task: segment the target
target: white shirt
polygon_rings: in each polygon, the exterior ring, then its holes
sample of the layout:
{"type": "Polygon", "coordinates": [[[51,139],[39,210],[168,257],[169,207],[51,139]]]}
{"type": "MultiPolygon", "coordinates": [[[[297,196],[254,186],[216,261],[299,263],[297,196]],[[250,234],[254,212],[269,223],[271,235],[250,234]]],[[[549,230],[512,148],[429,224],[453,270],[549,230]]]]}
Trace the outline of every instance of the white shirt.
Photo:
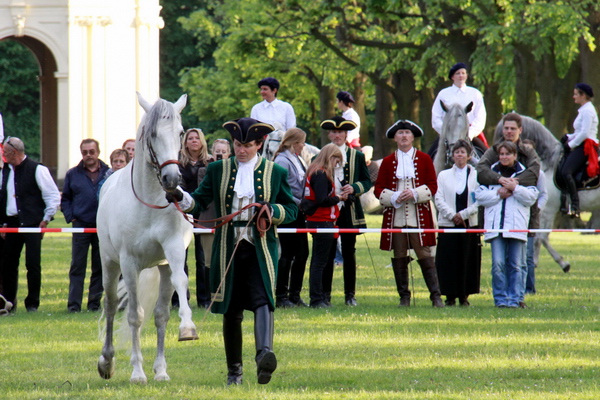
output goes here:
{"type": "Polygon", "coordinates": [[[573,124],[575,132],[567,135],[568,139],[568,145],[572,150],[582,144],[584,140],[588,138],[593,140],[598,143],[597,135],[598,131],[598,124],[599,122],[597,113],[595,108],[591,101],[589,101],[579,108],[578,115],[573,124]]]}
{"type": "Polygon", "coordinates": [[[479,135],[484,130],[486,121],[486,111],[481,92],[475,88],[466,85],[460,88],[453,84],[451,87],[441,90],[438,94],[434,102],[432,109],[432,126],[435,131],[441,134],[444,117],[446,113],[441,107],[440,100],[447,106],[454,104],[459,104],[464,108],[471,102],[473,102],[473,108],[467,115],[470,124],[469,131],[469,138],[472,139],[479,135]]]}
{"type": "Polygon", "coordinates": [[[455,163],[453,169],[455,177],[455,188],[456,194],[460,194],[463,193],[467,183],[467,166],[466,164],[463,168],[459,168],[455,163]]]}
{"type": "Polygon", "coordinates": [[[291,128],[296,127],[296,117],[293,108],[289,103],[281,101],[276,98],[276,99],[269,103],[265,100],[253,106],[250,117],[259,121],[273,125],[276,122],[280,124],[284,132],[291,128]]]}
{"type": "Polygon", "coordinates": [[[0,143],[3,143],[4,141],[4,131],[2,115],[0,113],[0,143]]]}
{"type": "Polygon", "coordinates": [[[349,120],[355,122],[357,126],[357,128],[347,132],[347,142],[351,144],[354,139],[360,139],[360,129],[361,123],[360,118],[357,112],[353,108],[349,108],[341,114],[345,120],[349,120]]]}
{"type": "MultiPolygon", "coordinates": [[[[35,176],[36,182],[41,192],[41,195],[46,207],[44,211],[44,215],[43,220],[50,221],[57,211],[60,205],[60,193],[47,167],[39,164],[36,169],[35,176]]],[[[13,166],[9,164],[6,164],[10,170],[7,183],[7,203],[6,216],[18,216],[18,211],[15,193],[14,177],[15,175],[13,166]]],[[[0,187],[2,182],[0,178],[0,187]]]]}

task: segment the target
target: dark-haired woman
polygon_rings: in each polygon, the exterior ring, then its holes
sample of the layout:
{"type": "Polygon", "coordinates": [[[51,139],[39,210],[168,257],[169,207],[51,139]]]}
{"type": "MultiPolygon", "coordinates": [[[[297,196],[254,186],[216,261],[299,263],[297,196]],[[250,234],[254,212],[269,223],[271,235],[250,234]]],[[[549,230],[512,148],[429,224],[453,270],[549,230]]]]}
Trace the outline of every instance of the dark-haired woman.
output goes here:
{"type": "MultiPolygon", "coordinates": [[[[450,306],[455,306],[457,297],[461,306],[469,306],[468,295],[479,293],[480,285],[481,261],[481,251],[479,234],[475,233],[456,234],[452,233],[439,233],[435,263],[437,270],[441,294],[446,296],[445,305],[450,306]]],[[[478,187],[476,169],[468,164],[472,153],[472,146],[468,141],[460,139],[452,148],[454,164],[452,168],[441,172],[438,176],[438,189],[435,195],[435,203],[439,213],[438,218],[439,227],[448,229],[459,228],[477,228],[478,212],[478,204],[475,200],[474,193],[478,187]]]]}
{"type": "MultiPolygon", "coordinates": [[[[588,175],[595,176],[598,172],[598,141],[597,137],[598,129],[598,116],[592,101],[594,95],[593,90],[590,86],[584,83],[578,83],[574,89],[573,98],[575,103],[580,105],[577,116],[573,124],[575,132],[564,136],[562,140],[565,152],[565,160],[560,171],[570,198],[571,202],[570,212],[572,217],[579,217],[579,199],[574,175],[581,170],[588,160],[590,163],[588,166],[588,175]]],[[[561,212],[569,214],[569,210],[566,205],[566,193],[563,192],[561,199],[561,212]]]]}

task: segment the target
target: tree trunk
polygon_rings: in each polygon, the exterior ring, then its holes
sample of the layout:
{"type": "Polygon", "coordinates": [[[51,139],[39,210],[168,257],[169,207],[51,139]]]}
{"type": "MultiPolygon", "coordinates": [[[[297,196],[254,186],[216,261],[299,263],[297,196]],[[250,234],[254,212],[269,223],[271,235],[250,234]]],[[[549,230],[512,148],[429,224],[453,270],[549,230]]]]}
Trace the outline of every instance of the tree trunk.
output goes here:
{"type": "Polygon", "coordinates": [[[499,84],[496,82],[485,84],[484,93],[484,101],[486,109],[486,119],[485,134],[488,144],[492,145],[495,128],[503,116],[503,112],[502,99],[499,94],[499,84]]]}
{"type": "Polygon", "coordinates": [[[368,125],[368,121],[366,115],[365,105],[364,101],[365,99],[365,95],[364,86],[367,80],[367,76],[362,73],[357,73],[354,79],[354,88],[353,95],[355,100],[354,109],[358,114],[360,118],[361,122],[360,133],[360,142],[362,146],[368,145],[371,141],[369,135],[370,130],[368,125]]]}
{"type": "MultiPolygon", "coordinates": [[[[600,52],[597,48],[596,51],[591,51],[588,44],[582,39],[580,40],[581,79],[579,80],[588,84],[596,91],[596,97],[600,91],[600,72],[599,68],[600,64],[600,52]]],[[[594,37],[596,46],[600,41],[600,11],[591,11],[587,19],[590,24],[590,32],[594,37]]],[[[599,105],[595,104],[597,110],[600,110],[599,105]]]]}
{"type": "MultiPolygon", "coordinates": [[[[334,89],[328,86],[322,86],[319,88],[320,106],[321,106],[320,113],[320,121],[330,118],[336,115],[336,93],[334,89]]],[[[321,129],[321,147],[322,147],[330,142],[327,131],[321,129]]]]}
{"type": "Polygon", "coordinates": [[[541,60],[536,63],[538,72],[536,82],[540,96],[540,100],[543,108],[544,122],[547,128],[553,133],[555,137],[559,138],[568,131],[576,114],[576,107],[573,106],[572,96],[574,84],[578,81],[580,74],[580,65],[578,60],[573,62],[569,70],[564,78],[559,78],[557,73],[553,55],[544,55],[541,60]]]}
{"type": "MultiPolygon", "coordinates": [[[[374,151],[373,159],[380,159],[390,154],[392,147],[391,141],[385,137],[387,129],[395,122],[392,107],[394,98],[388,87],[382,84],[376,84],[375,87],[376,105],[375,114],[375,124],[374,139],[373,143],[374,151]]],[[[392,81],[390,77],[388,84],[392,81]]]]}
{"type": "Polygon", "coordinates": [[[536,118],[537,95],[535,78],[537,73],[535,59],[530,49],[516,46],[513,59],[516,77],[516,112],[520,114],[536,118]]]}

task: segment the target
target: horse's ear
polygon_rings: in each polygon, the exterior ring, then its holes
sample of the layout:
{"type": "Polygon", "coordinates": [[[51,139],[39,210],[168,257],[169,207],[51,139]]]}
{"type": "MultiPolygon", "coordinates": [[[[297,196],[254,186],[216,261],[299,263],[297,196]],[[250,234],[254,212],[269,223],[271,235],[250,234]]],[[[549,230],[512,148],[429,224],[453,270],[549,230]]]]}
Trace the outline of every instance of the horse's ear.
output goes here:
{"type": "Polygon", "coordinates": [[[465,113],[467,113],[467,114],[472,111],[474,103],[471,101],[465,108],[465,113]]]}
{"type": "Polygon", "coordinates": [[[175,110],[179,113],[181,113],[181,112],[186,105],[187,101],[187,94],[183,94],[177,101],[174,105],[175,110]]]}
{"type": "Polygon", "coordinates": [[[151,110],[152,106],[148,101],[144,99],[142,95],[138,92],[136,90],[136,93],[138,97],[138,102],[140,105],[144,110],[147,114],[151,110]]]}
{"type": "Polygon", "coordinates": [[[444,102],[441,100],[440,99],[440,104],[442,109],[444,112],[448,112],[448,109],[444,102]]]}

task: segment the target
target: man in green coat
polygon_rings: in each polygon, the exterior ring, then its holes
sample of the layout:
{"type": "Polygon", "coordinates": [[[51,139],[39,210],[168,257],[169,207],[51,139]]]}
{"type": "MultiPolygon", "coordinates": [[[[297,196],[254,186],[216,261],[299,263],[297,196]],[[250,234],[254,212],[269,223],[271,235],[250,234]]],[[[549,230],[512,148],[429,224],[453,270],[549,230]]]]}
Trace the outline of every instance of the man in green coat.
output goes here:
{"type": "MultiPolygon", "coordinates": [[[[339,147],[344,157],[343,164],[335,169],[336,178],[335,180],[336,190],[348,195],[348,199],[343,203],[337,222],[338,228],[366,228],[366,222],[359,196],[369,191],[372,185],[368,168],[363,153],[347,145],[347,137],[348,131],[356,128],[356,123],[339,116],[336,116],[321,122],[321,128],[328,131],[328,136],[332,143],[339,147]]],[[[341,250],[343,261],[343,268],[345,304],[349,306],[356,306],[357,302],[355,298],[356,280],[356,240],[357,234],[353,233],[340,233],[341,250]]],[[[325,269],[324,276],[323,289],[330,304],[335,253],[336,249],[334,245],[325,269]]]]}
{"type": "Polygon", "coordinates": [[[254,208],[249,209],[236,216],[233,221],[216,230],[210,269],[211,296],[213,300],[212,312],[223,314],[223,332],[228,371],[228,385],[242,383],[242,323],[244,310],[254,311],[255,320],[255,334],[258,383],[265,384],[269,382],[277,364],[273,348],[273,339],[275,302],[274,298],[278,259],[278,240],[275,226],[296,220],[298,210],[287,182],[287,171],[282,167],[260,156],[258,152],[266,135],[274,130],[272,126],[250,118],[242,118],[222,125],[231,133],[235,157],[209,164],[204,179],[196,191],[190,194],[176,192],[171,195],[180,202],[182,209],[196,215],[212,202],[219,217],[233,213],[252,203],[268,204],[272,212],[272,225],[262,237],[257,229],[254,208]]]}

